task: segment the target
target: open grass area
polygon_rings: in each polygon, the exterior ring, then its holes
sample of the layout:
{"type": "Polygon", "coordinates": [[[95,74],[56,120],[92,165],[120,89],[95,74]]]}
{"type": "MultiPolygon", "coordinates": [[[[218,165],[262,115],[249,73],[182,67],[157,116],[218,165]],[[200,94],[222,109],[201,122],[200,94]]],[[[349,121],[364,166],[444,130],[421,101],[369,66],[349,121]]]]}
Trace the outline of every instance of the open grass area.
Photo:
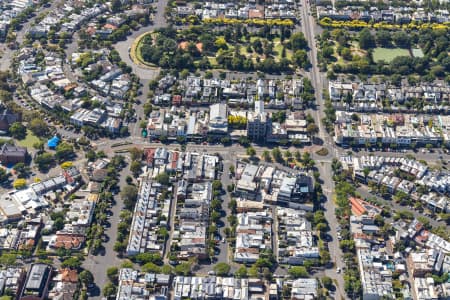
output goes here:
{"type": "Polygon", "coordinates": [[[38,137],[37,137],[29,130],[27,130],[27,135],[25,139],[17,141],[17,143],[18,145],[23,147],[32,148],[34,144],[40,141],[38,137]]]}
{"type": "Polygon", "coordinates": [[[423,58],[424,57],[424,53],[423,53],[422,49],[418,48],[414,48],[413,50],[412,48],[412,53],[413,57],[419,58],[423,58]]]}
{"type": "Polygon", "coordinates": [[[410,52],[408,50],[399,48],[381,48],[379,47],[374,49],[373,55],[374,61],[378,62],[382,60],[386,62],[386,63],[390,63],[393,59],[399,56],[410,56],[410,52]]]}

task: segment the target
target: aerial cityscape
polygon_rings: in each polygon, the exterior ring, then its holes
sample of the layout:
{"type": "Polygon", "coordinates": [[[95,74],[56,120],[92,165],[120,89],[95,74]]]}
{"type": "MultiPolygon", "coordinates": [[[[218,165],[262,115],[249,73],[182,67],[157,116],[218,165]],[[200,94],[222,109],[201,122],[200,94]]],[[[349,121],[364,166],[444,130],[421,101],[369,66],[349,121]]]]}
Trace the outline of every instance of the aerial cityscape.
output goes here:
{"type": "Polygon", "coordinates": [[[246,300],[379,299],[450,300],[450,2],[442,0],[222,0],[218,1],[196,0],[6,0],[0,2],[0,300],[86,299],[107,300],[190,300],[217,299],[246,300]]]}

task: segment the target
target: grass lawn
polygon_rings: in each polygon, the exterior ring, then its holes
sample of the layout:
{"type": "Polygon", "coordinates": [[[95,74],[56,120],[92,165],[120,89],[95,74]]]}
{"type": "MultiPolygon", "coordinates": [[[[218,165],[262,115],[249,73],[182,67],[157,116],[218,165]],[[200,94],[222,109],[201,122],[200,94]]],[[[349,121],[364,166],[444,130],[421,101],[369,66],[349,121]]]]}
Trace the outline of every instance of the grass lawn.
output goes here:
{"type": "Polygon", "coordinates": [[[414,57],[423,58],[424,56],[424,55],[423,51],[419,48],[416,48],[412,49],[413,58],[414,57]]]}
{"type": "Polygon", "coordinates": [[[373,54],[374,61],[378,62],[382,60],[383,60],[387,63],[389,63],[395,58],[399,56],[410,56],[410,52],[406,49],[396,48],[381,48],[379,47],[374,49],[373,54]]]}
{"type": "Polygon", "coordinates": [[[37,137],[29,130],[27,130],[27,134],[26,138],[22,140],[18,140],[17,143],[18,145],[23,147],[32,148],[34,144],[40,141],[38,137],[37,137]]]}

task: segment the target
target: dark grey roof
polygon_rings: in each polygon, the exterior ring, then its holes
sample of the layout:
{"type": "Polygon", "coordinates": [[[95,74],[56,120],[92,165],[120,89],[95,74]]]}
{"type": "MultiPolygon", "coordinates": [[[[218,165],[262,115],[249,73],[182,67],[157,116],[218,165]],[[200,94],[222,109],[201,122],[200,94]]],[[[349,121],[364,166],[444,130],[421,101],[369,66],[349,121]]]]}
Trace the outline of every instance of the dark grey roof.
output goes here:
{"type": "Polygon", "coordinates": [[[49,275],[50,269],[51,268],[47,265],[43,264],[37,264],[33,265],[29,273],[26,285],[26,289],[34,290],[38,290],[42,288],[44,286],[47,279],[49,275]]]}
{"type": "Polygon", "coordinates": [[[0,155],[17,156],[22,156],[26,155],[27,151],[27,149],[23,147],[20,147],[8,144],[9,143],[5,143],[2,147],[0,151],[0,155]]]}

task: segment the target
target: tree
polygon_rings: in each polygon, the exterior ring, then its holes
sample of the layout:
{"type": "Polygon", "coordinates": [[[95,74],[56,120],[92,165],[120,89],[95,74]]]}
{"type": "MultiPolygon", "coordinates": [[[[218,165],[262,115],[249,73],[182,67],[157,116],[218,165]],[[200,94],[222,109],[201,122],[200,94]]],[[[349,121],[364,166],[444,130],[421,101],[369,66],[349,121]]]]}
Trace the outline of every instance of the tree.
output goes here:
{"type": "Polygon", "coordinates": [[[366,50],[374,47],[375,45],[375,41],[373,36],[368,28],[364,28],[359,34],[358,38],[360,47],[362,49],[366,49],[366,50]]]}
{"type": "Polygon", "coordinates": [[[254,157],[256,153],[256,150],[252,147],[248,147],[246,150],[246,154],[251,157],[254,157]]]}
{"type": "Polygon", "coordinates": [[[16,189],[21,189],[25,187],[26,187],[27,183],[25,179],[21,178],[14,180],[13,187],[16,189]]]}
{"type": "Polygon", "coordinates": [[[376,33],[375,37],[377,45],[380,47],[390,47],[391,45],[391,33],[385,30],[378,30],[376,33]]]}
{"type": "Polygon", "coordinates": [[[239,278],[246,278],[247,276],[247,268],[245,266],[241,266],[235,273],[235,276],[239,278]]]}
{"type": "Polygon", "coordinates": [[[222,182],[219,180],[215,180],[212,182],[212,186],[213,190],[217,190],[218,191],[222,190],[222,182]]]}
{"type": "Polygon", "coordinates": [[[144,252],[146,253],[141,253],[137,254],[134,258],[137,263],[141,264],[145,264],[151,262],[157,264],[162,264],[162,259],[160,255],[156,253],[144,252]]]}
{"type": "Polygon", "coordinates": [[[79,257],[70,257],[66,259],[61,263],[61,267],[66,268],[75,269],[79,269],[81,266],[81,261],[77,258],[79,257]]]}
{"type": "Polygon", "coordinates": [[[294,52],[298,50],[305,49],[307,46],[307,41],[303,33],[302,32],[298,32],[290,36],[290,43],[289,45],[292,51],[294,51],[294,52]]]}
{"type": "Polygon", "coordinates": [[[17,139],[21,140],[25,138],[27,133],[26,132],[26,128],[23,124],[19,122],[12,123],[9,129],[9,134],[10,132],[11,136],[17,139]]]}
{"type": "Polygon", "coordinates": [[[309,277],[309,273],[307,271],[305,267],[301,266],[294,266],[290,268],[288,272],[291,277],[295,279],[300,278],[307,278],[309,277]]]}
{"type": "Polygon", "coordinates": [[[172,267],[169,265],[163,265],[161,268],[161,273],[163,274],[167,274],[167,275],[172,273],[172,267]]]}
{"type": "Polygon", "coordinates": [[[284,153],[284,158],[285,156],[286,161],[289,161],[287,162],[291,161],[292,157],[292,153],[288,150],[287,149],[284,153]]]}
{"type": "Polygon", "coordinates": [[[142,159],[143,151],[140,149],[136,147],[134,147],[129,149],[130,157],[132,161],[136,161],[134,160],[140,161],[142,159]]]}
{"type": "Polygon", "coordinates": [[[43,153],[38,155],[37,155],[35,159],[35,162],[38,166],[39,170],[47,170],[49,169],[51,164],[53,164],[55,160],[53,155],[50,153],[43,153]]]}
{"type": "Polygon", "coordinates": [[[103,287],[103,296],[107,297],[107,298],[115,296],[117,292],[117,288],[116,287],[113,283],[109,282],[103,287]]]}
{"type": "Polygon", "coordinates": [[[307,52],[304,50],[296,50],[292,58],[293,61],[298,67],[306,69],[307,68],[310,66],[310,63],[308,59],[307,52]]]}
{"type": "Polygon", "coordinates": [[[88,286],[94,282],[94,278],[91,272],[87,270],[84,270],[79,274],[79,278],[81,282],[84,286],[88,286]]]}
{"type": "Polygon", "coordinates": [[[409,49],[411,45],[410,35],[403,31],[396,31],[392,36],[392,38],[397,47],[409,49]]]}
{"type": "Polygon", "coordinates": [[[116,284],[118,279],[118,268],[116,267],[109,267],[107,270],[107,276],[111,282],[112,282],[116,284]]]}
{"type": "Polygon", "coordinates": [[[62,169],[66,170],[67,169],[71,168],[73,165],[73,163],[69,161],[65,162],[64,162],[60,165],[62,169]]]}
{"type": "Polygon", "coordinates": [[[140,174],[141,170],[141,163],[139,161],[135,161],[135,160],[131,162],[130,166],[130,170],[133,174],[134,177],[136,177],[140,174]]]}
{"type": "Polygon", "coordinates": [[[327,276],[324,276],[321,280],[324,287],[328,289],[331,289],[333,285],[333,283],[331,278],[327,276]]]}
{"type": "Polygon", "coordinates": [[[124,251],[125,251],[127,246],[126,242],[124,242],[116,241],[113,247],[113,249],[114,251],[119,253],[120,256],[124,251]]]}
{"type": "Polygon", "coordinates": [[[277,147],[272,150],[272,155],[275,161],[280,163],[283,162],[282,155],[280,149],[277,147]]]}
{"type": "Polygon", "coordinates": [[[155,273],[157,274],[161,272],[161,268],[157,265],[151,262],[149,262],[142,266],[142,271],[144,272],[151,273],[155,273]]]}
{"type": "Polygon", "coordinates": [[[227,263],[221,262],[214,266],[214,268],[215,274],[219,276],[224,276],[228,275],[229,272],[231,268],[227,263]]]}
{"type": "Polygon", "coordinates": [[[5,171],[5,169],[1,168],[0,169],[0,183],[2,183],[8,180],[11,174],[10,173],[5,171]]]}
{"type": "Polygon", "coordinates": [[[315,163],[311,156],[309,152],[304,152],[302,158],[302,162],[305,168],[310,169],[315,165],[315,163]]]}
{"type": "Polygon", "coordinates": [[[27,177],[30,170],[30,168],[23,163],[21,162],[17,163],[13,166],[13,168],[18,174],[18,177],[21,178],[25,178],[27,177]]]}
{"type": "Polygon", "coordinates": [[[155,180],[162,185],[166,186],[168,185],[170,181],[170,177],[168,173],[164,172],[163,172],[159,174],[155,177],[155,180]]]}
{"type": "Polygon", "coordinates": [[[74,154],[74,149],[72,145],[66,142],[62,142],[56,147],[56,151],[55,156],[59,161],[70,159],[74,154]]]}
{"type": "Polygon", "coordinates": [[[8,267],[11,266],[15,265],[16,261],[16,255],[11,253],[3,253],[0,257],[0,265],[8,267]]]}
{"type": "Polygon", "coordinates": [[[123,187],[120,193],[120,195],[123,201],[126,208],[128,209],[132,209],[134,206],[137,198],[138,192],[137,188],[135,186],[131,185],[126,185],[128,186],[123,187]]]}
{"type": "Polygon", "coordinates": [[[48,135],[49,130],[48,126],[46,122],[40,118],[34,118],[29,122],[28,127],[36,136],[40,137],[44,137],[48,135]]]}
{"type": "Polygon", "coordinates": [[[182,275],[186,276],[190,274],[191,270],[191,264],[189,263],[181,263],[181,264],[176,265],[174,270],[177,275],[182,275]]]}
{"type": "Polygon", "coordinates": [[[268,150],[264,150],[262,154],[262,158],[265,160],[263,161],[270,162],[271,160],[270,152],[268,150]]]}
{"type": "Polygon", "coordinates": [[[351,252],[353,251],[355,246],[355,242],[352,240],[341,240],[340,242],[340,246],[343,251],[346,252],[351,252]]]}
{"type": "Polygon", "coordinates": [[[145,116],[148,116],[153,110],[153,108],[151,102],[146,102],[143,106],[143,108],[145,116]]]}
{"type": "Polygon", "coordinates": [[[39,153],[43,151],[44,151],[44,143],[43,141],[39,141],[33,144],[33,148],[39,151],[39,153]]]}
{"type": "Polygon", "coordinates": [[[307,125],[307,131],[310,136],[316,135],[319,131],[319,127],[315,124],[313,123],[309,123],[311,124],[307,125]]]}

